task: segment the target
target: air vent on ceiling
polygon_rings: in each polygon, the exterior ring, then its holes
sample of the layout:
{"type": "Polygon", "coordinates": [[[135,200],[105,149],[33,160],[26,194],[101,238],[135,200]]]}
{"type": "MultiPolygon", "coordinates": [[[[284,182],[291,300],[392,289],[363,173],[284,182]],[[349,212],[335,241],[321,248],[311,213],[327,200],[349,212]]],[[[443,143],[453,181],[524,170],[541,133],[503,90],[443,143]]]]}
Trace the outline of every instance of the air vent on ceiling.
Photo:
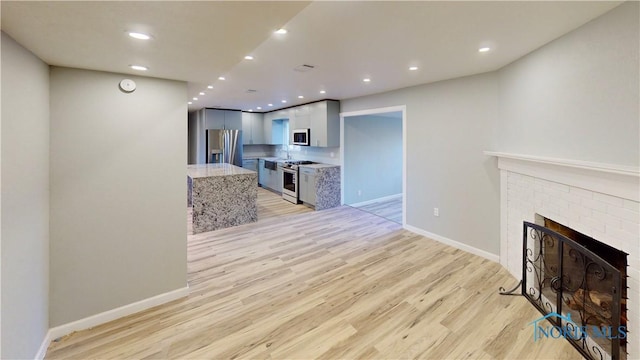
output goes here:
{"type": "Polygon", "coordinates": [[[316,66],[305,64],[298,66],[294,68],[294,71],[301,72],[306,72],[314,69],[315,67],[316,66]]]}
{"type": "Polygon", "coordinates": [[[250,93],[255,93],[258,91],[254,89],[249,89],[245,92],[250,93]]]}

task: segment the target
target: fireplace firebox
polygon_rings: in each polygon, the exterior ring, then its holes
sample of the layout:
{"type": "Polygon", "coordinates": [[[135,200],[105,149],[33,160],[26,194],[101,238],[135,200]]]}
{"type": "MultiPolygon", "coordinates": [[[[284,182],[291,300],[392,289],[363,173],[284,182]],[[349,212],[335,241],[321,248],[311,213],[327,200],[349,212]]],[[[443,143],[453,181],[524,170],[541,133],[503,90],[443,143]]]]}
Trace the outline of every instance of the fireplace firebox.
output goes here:
{"type": "Polygon", "coordinates": [[[627,254],[548,219],[544,219],[545,226],[524,222],[523,227],[523,245],[522,293],[550,322],[552,326],[546,333],[543,327],[534,330],[548,336],[550,331],[553,337],[564,337],[588,359],[626,359],[626,278],[627,254]]]}

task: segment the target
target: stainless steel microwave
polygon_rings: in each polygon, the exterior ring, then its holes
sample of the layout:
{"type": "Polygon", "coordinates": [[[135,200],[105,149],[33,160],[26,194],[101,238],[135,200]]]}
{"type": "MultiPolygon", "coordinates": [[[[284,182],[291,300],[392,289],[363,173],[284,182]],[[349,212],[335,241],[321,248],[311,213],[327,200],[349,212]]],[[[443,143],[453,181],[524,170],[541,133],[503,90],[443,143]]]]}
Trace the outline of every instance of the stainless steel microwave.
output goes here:
{"type": "Polygon", "coordinates": [[[310,129],[306,128],[307,129],[297,129],[293,130],[293,140],[292,144],[294,145],[309,146],[310,144],[310,129]]]}

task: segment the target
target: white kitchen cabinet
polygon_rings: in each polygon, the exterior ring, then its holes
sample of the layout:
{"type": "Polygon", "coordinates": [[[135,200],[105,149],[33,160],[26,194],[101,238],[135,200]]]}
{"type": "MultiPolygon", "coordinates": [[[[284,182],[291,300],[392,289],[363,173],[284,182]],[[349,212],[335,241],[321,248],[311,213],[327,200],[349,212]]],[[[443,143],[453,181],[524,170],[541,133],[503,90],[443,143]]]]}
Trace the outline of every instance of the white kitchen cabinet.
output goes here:
{"type": "Polygon", "coordinates": [[[292,129],[301,129],[310,128],[310,117],[312,105],[308,104],[307,105],[303,105],[292,108],[292,129]]]}
{"type": "Polygon", "coordinates": [[[283,172],[282,168],[278,168],[272,176],[274,176],[273,189],[279,193],[282,193],[283,187],[283,172]]]}
{"type": "Polygon", "coordinates": [[[271,137],[272,123],[273,117],[271,113],[267,113],[263,114],[263,133],[264,143],[267,144],[271,144],[271,137]]]}
{"type": "Polygon", "coordinates": [[[266,187],[267,183],[267,173],[268,169],[265,169],[264,165],[265,161],[264,159],[259,159],[258,164],[258,182],[260,186],[265,187],[266,187]]]}
{"type": "Polygon", "coordinates": [[[225,115],[223,110],[209,109],[205,109],[200,110],[204,113],[205,125],[205,129],[225,129],[225,115]]]}
{"type": "Polygon", "coordinates": [[[265,167],[265,159],[259,159],[258,166],[258,182],[262,187],[270,189],[279,193],[283,192],[282,191],[282,170],[277,168],[276,170],[272,170],[265,167]]]}
{"type": "Polygon", "coordinates": [[[289,129],[290,134],[289,139],[290,145],[293,139],[292,132],[297,129],[310,129],[310,146],[321,147],[338,147],[340,140],[340,120],[339,115],[340,109],[340,105],[339,101],[331,100],[326,100],[292,108],[292,112],[289,129]]]}
{"type": "Polygon", "coordinates": [[[225,110],[223,110],[225,115],[225,129],[230,129],[241,130],[242,126],[241,111],[225,110]]]}
{"type": "Polygon", "coordinates": [[[299,177],[298,181],[299,185],[299,199],[303,202],[307,204],[315,206],[316,204],[316,179],[317,181],[316,173],[316,169],[307,167],[300,166],[299,171],[299,177]]]}
{"type": "Polygon", "coordinates": [[[243,139],[243,145],[260,144],[265,144],[263,118],[263,114],[259,113],[246,112],[242,112],[241,119],[242,123],[243,139]]]}
{"type": "Polygon", "coordinates": [[[285,109],[264,114],[263,127],[264,131],[263,131],[265,143],[273,145],[281,145],[285,143],[284,132],[287,128],[290,120],[290,113],[289,109],[285,109]]]}
{"type": "Polygon", "coordinates": [[[280,193],[282,192],[282,170],[277,170],[265,169],[265,183],[263,186],[280,193]]]}
{"type": "Polygon", "coordinates": [[[227,129],[242,130],[242,118],[241,111],[229,110],[225,110],[205,108],[200,110],[204,114],[205,128],[208,129],[227,129]]]}
{"type": "Polygon", "coordinates": [[[258,159],[243,159],[242,163],[242,167],[247,169],[250,170],[258,172],[258,159]]]}
{"type": "Polygon", "coordinates": [[[310,115],[310,146],[323,147],[336,147],[340,146],[340,120],[339,115],[340,109],[340,105],[338,101],[331,100],[327,100],[311,104],[310,115]]]}

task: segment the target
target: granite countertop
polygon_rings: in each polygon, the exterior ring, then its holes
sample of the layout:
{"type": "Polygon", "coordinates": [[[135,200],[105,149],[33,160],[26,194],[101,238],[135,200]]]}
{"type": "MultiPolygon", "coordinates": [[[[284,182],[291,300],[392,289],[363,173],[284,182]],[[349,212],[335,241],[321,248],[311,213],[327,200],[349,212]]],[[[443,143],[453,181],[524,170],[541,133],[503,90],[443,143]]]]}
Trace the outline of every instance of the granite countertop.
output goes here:
{"type": "MultiPolygon", "coordinates": [[[[278,157],[272,156],[252,156],[248,157],[244,157],[243,160],[256,159],[271,161],[279,163],[277,164],[282,164],[288,161],[294,161],[299,159],[290,159],[290,160],[278,157]]],[[[317,164],[312,164],[298,165],[301,167],[307,167],[311,168],[316,169],[330,168],[339,167],[340,165],[329,164],[321,163],[315,163],[317,164]]]]}
{"type": "Polygon", "coordinates": [[[256,174],[256,172],[251,170],[246,169],[233,165],[225,163],[218,163],[214,164],[209,164],[187,165],[187,175],[192,178],[216,177],[219,176],[242,175],[249,174],[256,174]]]}
{"type": "Polygon", "coordinates": [[[306,167],[316,169],[325,168],[329,168],[338,167],[341,165],[328,164],[324,164],[318,163],[320,164],[308,164],[298,166],[300,167],[306,167]]]}

